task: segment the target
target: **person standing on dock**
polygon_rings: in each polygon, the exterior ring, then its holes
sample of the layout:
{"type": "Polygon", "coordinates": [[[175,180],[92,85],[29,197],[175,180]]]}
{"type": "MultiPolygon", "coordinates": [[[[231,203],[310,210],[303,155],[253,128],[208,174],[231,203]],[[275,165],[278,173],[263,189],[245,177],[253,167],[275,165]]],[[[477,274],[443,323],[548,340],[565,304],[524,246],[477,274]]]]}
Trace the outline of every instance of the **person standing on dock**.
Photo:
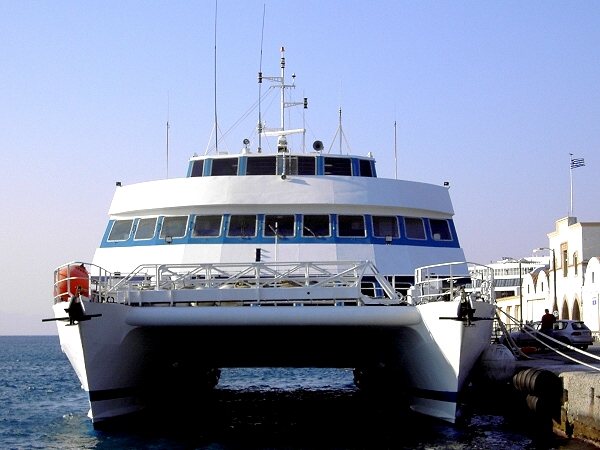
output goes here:
{"type": "Polygon", "coordinates": [[[545,314],[542,316],[541,321],[540,331],[545,334],[548,335],[552,334],[553,328],[553,326],[556,320],[555,316],[549,312],[549,309],[545,309],[545,314]]]}

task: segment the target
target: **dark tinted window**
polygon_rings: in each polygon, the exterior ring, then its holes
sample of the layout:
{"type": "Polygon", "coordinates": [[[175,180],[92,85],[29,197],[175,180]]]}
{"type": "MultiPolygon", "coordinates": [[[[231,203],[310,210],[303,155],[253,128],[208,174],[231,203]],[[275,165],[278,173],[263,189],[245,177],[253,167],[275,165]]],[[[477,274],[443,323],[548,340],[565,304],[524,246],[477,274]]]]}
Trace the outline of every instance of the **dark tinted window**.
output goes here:
{"type": "Polygon", "coordinates": [[[218,215],[208,215],[204,216],[196,216],[194,222],[192,233],[192,237],[218,237],[221,233],[221,224],[222,216],[218,215]]]}
{"type": "Polygon", "coordinates": [[[373,235],[376,237],[384,237],[389,236],[394,237],[398,237],[399,235],[397,218],[394,216],[372,216],[373,224],[373,235]]]}
{"type": "Polygon", "coordinates": [[[365,237],[365,224],[364,217],[359,215],[339,215],[338,218],[338,236],[343,237],[365,237]]]}
{"type": "Polygon", "coordinates": [[[277,174],[284,174],[283,168],[285,163],[285,174],[290,175],[315,175],[316,171],[315,157],[302,157],[283,154],[278,156],[277,163],[277,174]]]}
{"type": "Polygon", "coordinates": [[[256,232],[256,215],[233,215],[230,217],[228,231],[227,235],[233,237],[251,237],[255,236],[256,232]]]}
{"type": "Polygon", "coordinates": [[[266,215],[265,219],[264,236],[275,236],[276,233],[279,236],[294,236],[294,215],[266,215]]]}
{"type": "Polygon", "coordinates": [[[216,176],[226,176],[237,175],[238,159],[236,156],[236,158],[214,159],[212,161],[212,166],[211,175],[216,176]]]}
{"type": "Polygon", "coordinates": [[[447,241],[452,240],[450,229],[447,220],[430,219],[429,222],[430,222],[432,237],[434,240],[438,240],[447,241]]]}
{"type": "Polygon", "coordinates": [[[299,156],[301,157],[294,157],[297,161],[297,175],[316,175],[316,162],[315,157],[305,157],[299,156]]]}
{"type": "Polygon", "coordinates": [[[404,218],[405,227],[406,231],[406,234],[409,239],[425,239],[425,231],[422,218],[404,218]]]}
{"type": "Polygon", "coordinates": [[[154,237],[156,226],[157,218],[144,218],[139,220],[136,231],[134,237],[135,240],[151,239],[154,237]]]}
{"type": "Polygon", "coordinates": [[[246,175],[276,175],[276,158],[273,156],[267,156],[265,157],[248,157],[247,160],[246,171],[246,175]]]}
{"type": "Polygon", "coordinates": [[[202,176],[204,164],[204,160],[198,160],[193,162],[191,177],[198,177],[202,176]]]}
{"type": "Polygon", "coordinates": [[[372,177],[373,175],[371,162],[372,161],[368,160],[359,159],[360,176],[365,177],[372,177]]]}
{"type": "Polygon", "coordinates": [[[324,157],[324,175],[335,175],[350,176],[352,175],[351,164],[351,158],[342,158],[324,157]]]}
{"type": "Polygon", "coordinates": [[[331,235],[330,227],[330,215],[304,215],[303,220],[303,224],[302,237],[326,237],[331,235]]]}

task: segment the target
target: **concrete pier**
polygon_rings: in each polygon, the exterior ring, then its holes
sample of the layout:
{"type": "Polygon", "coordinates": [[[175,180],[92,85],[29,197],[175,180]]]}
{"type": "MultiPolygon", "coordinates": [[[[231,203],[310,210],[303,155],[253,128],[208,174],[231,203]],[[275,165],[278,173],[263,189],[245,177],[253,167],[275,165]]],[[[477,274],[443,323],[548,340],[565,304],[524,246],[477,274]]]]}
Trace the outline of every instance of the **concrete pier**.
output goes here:
{"type": "Polygon", "coordinates": [[[584,353],[573,349],[559,349],[560,354],[550,350],[539,351],[521,358],[515,362],[515,373],[512,379],[513,388],[522,395],[515,397],[532,411],[537,422],[536,426],[551,427],[554,433],[591,442],[600,446],[600,343],[597,342],[584,353]]]}

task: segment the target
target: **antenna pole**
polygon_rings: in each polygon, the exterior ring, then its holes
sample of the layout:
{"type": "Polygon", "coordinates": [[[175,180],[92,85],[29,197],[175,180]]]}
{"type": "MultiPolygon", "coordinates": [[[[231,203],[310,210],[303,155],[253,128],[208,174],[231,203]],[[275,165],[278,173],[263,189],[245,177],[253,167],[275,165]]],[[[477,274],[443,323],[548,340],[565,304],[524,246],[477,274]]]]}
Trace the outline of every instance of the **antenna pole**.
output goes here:
{"type": "Polygon", "coordinates": [[[395,178],[397,181],[398,177],[397,156],[397,130],[396,121],[394,121],[394,149],[395,169],[395,178]]]}
{"type": "Polygon", "coordinates": [[[169,120],[167,120],[166,125],[166,178],[169,178],[169,130],[170,126],[169,124],[169,120]]]}
{"type": "Polygon", "coordinates": [[[169,126],[170,108],[170,99],[168,94],[167,101],[167,111],[166,132],[166,177],[168,180],[169,176],[169,132],[170,124],[169,126]]]}
{"type": "Polygon", "coordinates": [[[281,48],[281,99],[280,97],[281,105],[281,114],[280,118],[281,130],[285,130],[284,122],[285,114],[284,110],[285,108],[285,69],[285,55],[284,57],[285,50],[283,46],[281,48]]]}
{"type": "Polygon", "coordinates": [[[342,128],[342,110],[340,106],[339,111],[339,150],[340,156],[342,153],[342,137],[343,133],[342,128]]]}
{"type": "Polygon", "coordinates": [[[215,150],[217,154],[219,153],[218,148],[218,134],[217,105],[217,0],[215,0],[215,9],[214,32],[214,111],[215,133],[215,150]]]}
{"type": "Polygon", "coordinates": [[[262,64],[263,50],[264,30],[264,26],[266,6],[263,3],[263,17],[261,35],[260,56],[259,69],[258,80],[259,86],[258,97],[258,125],[257,129],[258,135],[258,145],[257,152],[261,154],[262,148],[262,123],[261,108],[262,86],[262,64]]]}

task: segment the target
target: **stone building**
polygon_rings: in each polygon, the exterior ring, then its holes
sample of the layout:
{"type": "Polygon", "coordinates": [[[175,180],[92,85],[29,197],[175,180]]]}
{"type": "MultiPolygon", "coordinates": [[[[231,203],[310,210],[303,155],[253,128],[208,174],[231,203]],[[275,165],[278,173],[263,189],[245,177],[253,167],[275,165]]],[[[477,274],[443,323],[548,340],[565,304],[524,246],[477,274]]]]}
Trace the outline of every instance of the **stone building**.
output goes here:
{"type": "Polygon", "coordinates": [[[522,274],[522,291],[511,297],[498,298],[498,305],[504,312],[514,311],[521,303],[523,310],[523,321],[539,321],[546,307],[561,319],[570,319],[583,320],[597,336],[600,332],[600,222],[580,222],[574,217],[566,217],[556,221],[555,230],[547,234],[548,238],[548,246],[537,250],[549,253],[547,266],[522,274]]]}

